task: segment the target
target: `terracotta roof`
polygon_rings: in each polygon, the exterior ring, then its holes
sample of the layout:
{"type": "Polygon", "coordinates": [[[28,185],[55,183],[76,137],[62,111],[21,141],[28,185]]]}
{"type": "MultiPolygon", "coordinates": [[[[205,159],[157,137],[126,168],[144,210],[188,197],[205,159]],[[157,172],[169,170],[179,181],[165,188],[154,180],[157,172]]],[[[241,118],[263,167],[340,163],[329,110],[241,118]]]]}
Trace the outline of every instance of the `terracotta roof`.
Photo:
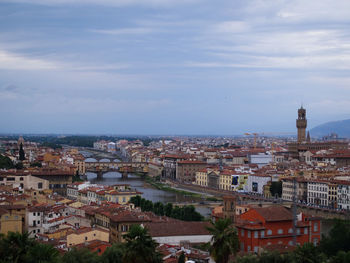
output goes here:
{"type": "Polygon", "coordinates": [[[260,214],[265,220],[269,222],[278,221],[284,221],[293,220],[293,217],[291,212],[286,208],[282,206],[268,206],[270,207],[257,208],[253,208],[256,212],[260,214]]]}
{"type": "Polygon", "coordinates": [[[148,229],[150,234],[152,237],[173,236],[179,236],[200,235],[210,235],[209,231],[205,227],[212,225],[208,222],[190,222],[180,221],[178,222],[146,223],[143,225],[148,229]]]}
{"type": "Polygon", "coordinates": [[[184,161],[179,161],[176,163],[181,164],[199,164],[206,165],[206,162],[204,162],[196,160],[192,161],[193,160],[182,160],[184,161]]]}

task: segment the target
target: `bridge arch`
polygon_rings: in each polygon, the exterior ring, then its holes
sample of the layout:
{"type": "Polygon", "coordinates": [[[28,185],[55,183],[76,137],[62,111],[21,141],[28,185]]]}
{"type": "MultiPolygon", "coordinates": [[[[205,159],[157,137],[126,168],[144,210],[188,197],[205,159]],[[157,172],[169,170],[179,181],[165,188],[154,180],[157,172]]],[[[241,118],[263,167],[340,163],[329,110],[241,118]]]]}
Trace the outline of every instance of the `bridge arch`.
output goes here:
{"type": "Polygon", "coordinates": [[[110,159],[104,158],[102,159],[100,159],[99,162],[111,162],[110,159]]]}
{"type": "Polygon", "coordinates": [[[98,161],[94,158],[89,158],[85,159],[85,162],[96,162],[98,161]]]}

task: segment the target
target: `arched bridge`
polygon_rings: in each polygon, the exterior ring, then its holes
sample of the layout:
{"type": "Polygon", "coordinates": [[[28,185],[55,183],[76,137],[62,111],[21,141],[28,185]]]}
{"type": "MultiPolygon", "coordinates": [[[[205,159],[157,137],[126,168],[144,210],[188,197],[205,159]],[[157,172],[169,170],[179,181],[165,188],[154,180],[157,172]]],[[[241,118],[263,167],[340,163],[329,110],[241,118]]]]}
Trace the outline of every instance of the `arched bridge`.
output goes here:
{"type": "Polygon", "coordinates": [[[98,160],[90,158],[89,158],[85,160],[85,166],[86,172],[92,172],[97,173],[97,178],[102,178],[104,173],[106,173],[110,171],[117,171],[121,173],[122,174],[122,178],[126,178],[128,177],[128,173],[144,173],[144,174],[148,173],[148,164],[145,162],[121,162],[118,160],[114,160],[112,161],[108,159],[102,159],[98,161],[98,160]]]}

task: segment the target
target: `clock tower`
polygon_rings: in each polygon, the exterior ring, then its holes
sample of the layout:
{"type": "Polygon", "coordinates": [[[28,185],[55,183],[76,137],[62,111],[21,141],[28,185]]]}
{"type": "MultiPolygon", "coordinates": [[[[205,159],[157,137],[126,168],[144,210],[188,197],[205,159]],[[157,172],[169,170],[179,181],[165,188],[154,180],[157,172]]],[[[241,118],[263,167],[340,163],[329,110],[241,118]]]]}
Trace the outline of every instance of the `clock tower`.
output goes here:
{"type": "Polygon", "coordinates": [[[306,131],[307,123],[306,114],[306,110],[301,106],[300,110],[299,108],[298,111],[298,118],[296,121],[296,125],[298,132],[298,143],[301,143],[306,141],[306,131]]]}

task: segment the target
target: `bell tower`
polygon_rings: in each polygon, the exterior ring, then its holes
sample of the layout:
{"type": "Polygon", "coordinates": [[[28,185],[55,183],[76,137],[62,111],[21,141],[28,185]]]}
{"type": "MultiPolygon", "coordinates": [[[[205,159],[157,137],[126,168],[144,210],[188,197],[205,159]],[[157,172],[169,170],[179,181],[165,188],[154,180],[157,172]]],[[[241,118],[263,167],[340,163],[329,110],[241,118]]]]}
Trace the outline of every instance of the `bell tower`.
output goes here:
{"type": "Polygon", "coordinates": [[[301,106],[300,110],[299,108],[298,111],[298,118],[296,121],[296,125],[298,132],[298,143],[301,143],[306,141],[306,131],[307,123],[306,114],[306,110],[301,106]]]}

